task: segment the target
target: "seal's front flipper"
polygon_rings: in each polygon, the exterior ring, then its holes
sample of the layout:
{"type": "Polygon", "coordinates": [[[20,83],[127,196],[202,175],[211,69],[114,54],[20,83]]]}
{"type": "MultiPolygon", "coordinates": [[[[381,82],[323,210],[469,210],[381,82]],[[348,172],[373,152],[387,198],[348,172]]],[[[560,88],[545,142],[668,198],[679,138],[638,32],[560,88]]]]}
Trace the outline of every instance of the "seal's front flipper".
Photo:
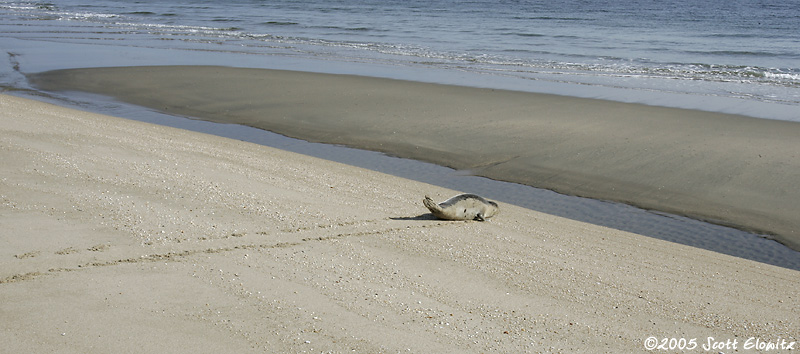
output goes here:
{"type": "Polygon", "coordinates": [[[478,213],[474,219],[474,220],[481,221],[485,221],[485,220],[482,214],[480,213],[478,213]]]}

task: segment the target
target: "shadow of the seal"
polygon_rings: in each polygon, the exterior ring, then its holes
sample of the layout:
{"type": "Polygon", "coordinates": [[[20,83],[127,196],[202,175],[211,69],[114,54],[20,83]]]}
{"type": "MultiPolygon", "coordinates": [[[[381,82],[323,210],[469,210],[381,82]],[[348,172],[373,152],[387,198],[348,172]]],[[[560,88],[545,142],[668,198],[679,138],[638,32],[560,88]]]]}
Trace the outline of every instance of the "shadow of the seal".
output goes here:
{"type": "Polygon", "coordinates": [[[417,216],[403,217],[390,217],[391,220],[440,220],[434,216],[434,215],[430,213],[426,213],[417,216]]]}

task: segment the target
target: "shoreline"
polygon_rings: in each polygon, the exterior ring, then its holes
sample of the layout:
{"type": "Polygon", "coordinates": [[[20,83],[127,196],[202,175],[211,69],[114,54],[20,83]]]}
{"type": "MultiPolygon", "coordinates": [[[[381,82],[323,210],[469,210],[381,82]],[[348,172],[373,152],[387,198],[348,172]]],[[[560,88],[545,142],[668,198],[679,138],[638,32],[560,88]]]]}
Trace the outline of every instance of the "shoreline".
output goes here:
{"type": "Polygon", "coordinates": [[[0,155],[5,163],[0,166],[0,220],[5,231],[0,238],[0,308],[6,320],[0,323],[0,339],[13,351],[97,353],[121,350],[187,352],[219,349],[247,353],[269,351],[446,352],[605,351],[640,352],[650,336],[707,339],[757,338],[763,342],[798,341],[798,271],[782,268],[544,214],[504,204],[501,213],[487,222],[444,222],[430,218],[420,201],[425,193],[442,200],[454,191],[350,166],[225,138],[80,111],[0,94],[0,155]]]}
{"type": "Polygon", "coordinates": [[[24,98],[29,98],[84,111],[238,140],[327,160],[453,190],[468,191],[505,204],[511,204],[542,213],[680,244],[790,269],[800,270],[798,252],[764,236],[737,229],[672,214],[643,209],[625,204],[566,195],[521,184],[499,181],[467,173],[427,162],[390,156],[383,153],[337,145],[311,142],[244,125],[219,123],[174,115],[119,101],[107,96],[76,92],[67,92],[53,96],[42,91],[35,91],[49,97],[19,95],[24,98]]]}
{"type": "Polygon", "coordinates": [[[344,145],[435,163],[489,178],[525,184],[566,194],[619,202],[772,235],[783,244],[800,251],[796,215],[800,214],[800,193],[790,188],[795,172],[800,170],[800,157],[789,152],[800,151],[800,144],[793,139],[800,134],[799,123],[766,120],[741,116],[541,94],[429,84],[353,76],[219,67],[190,66],[186,67],[132,67],[64,70],[29,76],[43,90],[78,90],[112,96],[119,100],[168,112],[217,122],[243,124],[310,141],[344,145]]]}

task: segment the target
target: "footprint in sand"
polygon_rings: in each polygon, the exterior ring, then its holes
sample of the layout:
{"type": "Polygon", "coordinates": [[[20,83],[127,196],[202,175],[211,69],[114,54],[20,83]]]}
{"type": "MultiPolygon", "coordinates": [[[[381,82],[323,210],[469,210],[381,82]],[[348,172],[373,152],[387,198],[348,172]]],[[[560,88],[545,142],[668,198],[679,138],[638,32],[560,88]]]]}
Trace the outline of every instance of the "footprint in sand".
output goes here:
{"type": "Polygon", "coordinates": [[[73,247],[68,247],[66,248],[55,252],[55,254],[60,255],[65,255],[81,252],[73,247]]]}
{"type": "Polygon", "coordinates": [[[32,258],[37,256],[42,252],[38,251],[32,251],[27,253],[19,254],[14,256],[15,258],[20,259],[32,258]]]}
{"type": "Polygon", "coordinates": [[[112,246],[109,244],[99,244],[86,249],[93,252],[101,252],[106,250],[112,246]]]}

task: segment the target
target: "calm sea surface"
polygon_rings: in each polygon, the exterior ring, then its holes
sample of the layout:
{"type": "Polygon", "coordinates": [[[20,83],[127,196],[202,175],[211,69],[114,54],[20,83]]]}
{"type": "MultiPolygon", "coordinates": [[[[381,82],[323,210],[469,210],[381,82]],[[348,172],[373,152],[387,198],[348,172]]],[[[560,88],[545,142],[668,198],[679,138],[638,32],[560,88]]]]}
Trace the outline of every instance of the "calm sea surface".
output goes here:
{"type": "Polygon", "coordinates": [[[11,56],[0,72],[0,83],[14,86],[13,66],[24,72],[71,67],[164,64],[208,64],[307,70],[357,74],[563,94],[745,114],[766,118],[800,120],[800,0],[634,0],[496,1],[413,0],[403,1],[369,0],[241,0],[219,1],[185,0],[66,0],[45,2],[0,0],[0,46],[11,56]]]}

